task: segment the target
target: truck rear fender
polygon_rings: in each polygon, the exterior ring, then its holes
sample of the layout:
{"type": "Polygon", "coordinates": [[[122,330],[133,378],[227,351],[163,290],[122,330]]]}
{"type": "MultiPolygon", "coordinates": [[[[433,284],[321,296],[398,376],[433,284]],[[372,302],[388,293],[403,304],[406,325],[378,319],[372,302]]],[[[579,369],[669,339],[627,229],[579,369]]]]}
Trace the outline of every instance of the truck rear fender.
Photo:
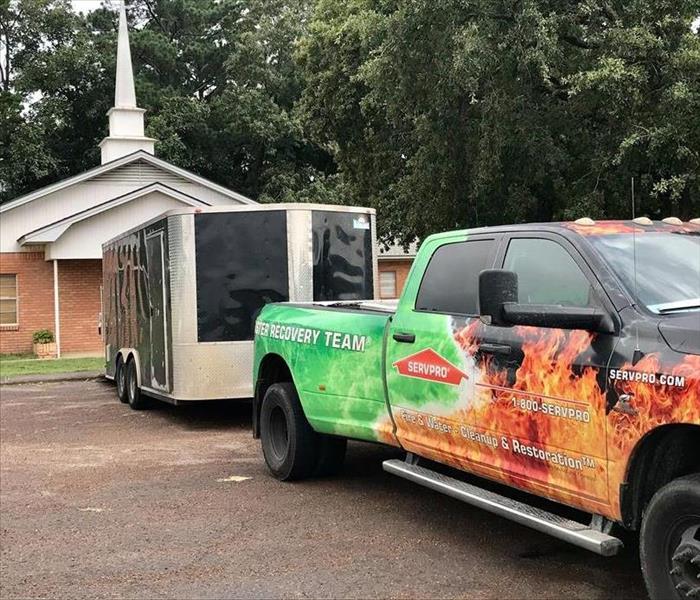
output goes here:
{"type": "Polygon", "coordinates": [[[621,484],[620,497],[622,519],[625,526],[634,530],[638,529],[642,515],[649,501],[656,491],[674,479],[688,474],[700,472],[700,426],[688,424],[672,424],[659,427],[649,432],[639,441],[632,454],[629,462],[626,481],[621,484]]]}
{"type": "Polygon", "coordinates": [[[293,378],[290,370],[285,360],[280,355],[273,353],[269,353],[262,358],[258,370],[258,376],[255,385],[253,404],[253,435],[256,439],[260,437],[260,408],[267,389],[272,385],[276,383],[289,382],[293,382],[293,378]]]}

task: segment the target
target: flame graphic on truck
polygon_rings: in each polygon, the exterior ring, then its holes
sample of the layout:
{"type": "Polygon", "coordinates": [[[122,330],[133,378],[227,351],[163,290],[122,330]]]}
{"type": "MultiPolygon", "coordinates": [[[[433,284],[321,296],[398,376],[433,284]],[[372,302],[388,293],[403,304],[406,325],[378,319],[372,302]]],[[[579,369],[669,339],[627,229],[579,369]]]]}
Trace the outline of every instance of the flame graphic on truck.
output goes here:
{"type": "MultiPolygon", "coordinates": [[[[603,498],[607,495],[603,447],[600,442],[605,439],[605,423],[594,416],[587,424],[576,420],[552,417],[541,410],[527,410],[522,404],[542,407],[545,402],[564,407],[579,401],[594,415],[604,411],[606,398],[598,383],[598,370],[588,366],[575,373],[573,367],[575,359],[591,345],[591,335],[587,332],[517,326],[515,330],[520,339],[523,358],[514,375],[514,381],[508,381],[509,372],[495,364],[492,357],[484,356],[479,362],[479,379],[476,383],[475,395],[477,400],[468,418],[480,427],[508,436],[510,451],[500,448],[482,455],[476,460],[492,463],[501,473],[506,482],[535,491],[541,491],[542,486],[573,490],[573,494],[603,498]],[[515,439],[518,449],[523,442],[539,448],[564,452],[564,459],[555,462],[512,451],[515,439]],[[579,452],[586,448],[586,463],[579,452]],[[514,405],[513,397],[521,400],[514,405]]],[[[471,324],[454,336],[464,350],[478,352],[478,344],[473,340],[477,325],[471,324]]]]}
{"type": "Polygon", "coordinates": [[[659,425],[684,422],[700,423],[700,356],[688,355],[675,366],[663,365],[656,355],[647,355],[636,366],[622,365],[621,369],[670,374],[685,385],[677,386],[635,381],[605,381],[604,370],[593,366],[576,366],[577,358],[590,349],[595,336],[587,331],[521,327],[513,328],[521,344],[522,358],[517,367],[509,370],[489,355],[479,353],[479,320],[472,320],[453,329],[454,340],[467,360],[473,360],[476,368],[474,386],[469,399],[460,399],[453,412],[437,417],[450,425],[450,434],[446,434],[447,427],[426,426],[426,419],[395,418],[397,436],[406,450],[470,471],[613,518],[619,518],[619,486],[624,480],[631,453],[646,433],[659,425]],[[610,393],[628,398],[635,411],[610,410],[610,393]]]}

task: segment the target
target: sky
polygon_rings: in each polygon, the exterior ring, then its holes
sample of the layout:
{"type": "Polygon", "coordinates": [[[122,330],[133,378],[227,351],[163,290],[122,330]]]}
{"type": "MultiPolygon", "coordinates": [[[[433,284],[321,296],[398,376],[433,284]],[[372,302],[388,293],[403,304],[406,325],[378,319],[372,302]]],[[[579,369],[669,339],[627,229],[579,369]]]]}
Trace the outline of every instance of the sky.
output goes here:
{"type": "MultiPolygon", "coordinates": [[[[102,3],[101,0],[72,0],[73,9],[77,12],[89,12],[96,9],[100,7],[102,3]]],[[[116,9],[118,5],[118,0],[111,0],[111,3],[114,7],[116,9]]]]}

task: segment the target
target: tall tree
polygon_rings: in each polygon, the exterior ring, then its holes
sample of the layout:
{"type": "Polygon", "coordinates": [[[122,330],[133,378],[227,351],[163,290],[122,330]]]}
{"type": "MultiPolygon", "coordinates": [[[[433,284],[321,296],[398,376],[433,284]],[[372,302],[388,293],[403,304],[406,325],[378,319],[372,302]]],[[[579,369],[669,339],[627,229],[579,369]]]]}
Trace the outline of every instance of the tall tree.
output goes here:
{"type": "Polygon", "coordinates": [[[2,48],[2,89],[0,93],[0,117],[2,124],[0,135],[0,198],[12,197],[93,165],[99,155],[94,141],[104,128],[104,114],[109,106],[109,88],[84,20],[73,12],[69,0],[24,0],[20,2],[4,0],[0,7],[0,40],[2,48]]]}
{"type": "Polygon", "coordinates": [[[294,44],[303,35],[306,21],[307,3],[297,0],[223,0],[193,0],[178,3],[150,0],[143,3],[141,16],[148,23],[133,36],[141,88],[157,92],[143,94],[146,107],[156,115],[150,122],[149,133],[161,142],[157,148],[162,156],[262,200],[293,200],[320,175],[333,165],[330,155],[306,139],[293,108],[303,88],[299,69],[293,59],[294,44]]]}
{"type": "MultiPolygon", "coordinates": [[[[158,140],[158,155],[261,200],[312,200],[368,204],[378,207],[383,236],[407,240],[446,228],[528,220],[629,216],[629,180],[635,176],[639,193],[638,212],[655,217],[700,215],[700,38],[690,27],[698,12],[697,0],[588,0],[576,3],[535,0],[132,0],[129,4],[132,50],[139,103],[147,109],[147,132],[158,140]]],[[[0,201],[98,164],[97,142],[106,134],[106,111],[112,103],[117,14],[107,7],[82,17],[71,12],[69,0],[0,0],[0,35],[3,45],[0,76],[0,201]]]]}
{"type": "Polygon", "coordinates": [[[596,217],[629,217],[629,178],[636,176],[642,212],[658,218],[673,213],[685,218],[700,213],[699,151],[700,39],[690,28],[698,13],[696,1],[652,2],[648,0],[563,3],[552,0],[417,0],[411,3],[387,0],[319,0],[299,56],[308,81],[300,107],[318,142],[335,145],[340,175],[357,200],[378,206],[385,234],[397,234],[404,240],[446,228],[528,220],[547,220],[588,215],[596,217]]]}

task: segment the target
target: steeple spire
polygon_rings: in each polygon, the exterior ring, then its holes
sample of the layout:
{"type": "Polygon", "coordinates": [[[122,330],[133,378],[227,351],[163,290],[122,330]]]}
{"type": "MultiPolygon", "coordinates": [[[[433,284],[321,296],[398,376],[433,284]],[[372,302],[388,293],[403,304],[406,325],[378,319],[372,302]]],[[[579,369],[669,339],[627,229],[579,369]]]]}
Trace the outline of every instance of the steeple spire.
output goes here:
{"type": "Polygon", "coordinates": [[[118,35],[115,98],[114,106],[120,108],[136,108],[136,100],[132,66],[127,22],[124,1],[120,2],[120,11],[118,35]]]}
{"type": "Polygon", "coordinates": [[[109,136],[103,139],[100,145],[103,164],[139,150],[153,154],[155,140],[144,136],[144,116],[145,110],[137,107],[125,7],[123,0],[120,5],[115,86],[114,107],[108,111],[109,123],[109,136]]]}

